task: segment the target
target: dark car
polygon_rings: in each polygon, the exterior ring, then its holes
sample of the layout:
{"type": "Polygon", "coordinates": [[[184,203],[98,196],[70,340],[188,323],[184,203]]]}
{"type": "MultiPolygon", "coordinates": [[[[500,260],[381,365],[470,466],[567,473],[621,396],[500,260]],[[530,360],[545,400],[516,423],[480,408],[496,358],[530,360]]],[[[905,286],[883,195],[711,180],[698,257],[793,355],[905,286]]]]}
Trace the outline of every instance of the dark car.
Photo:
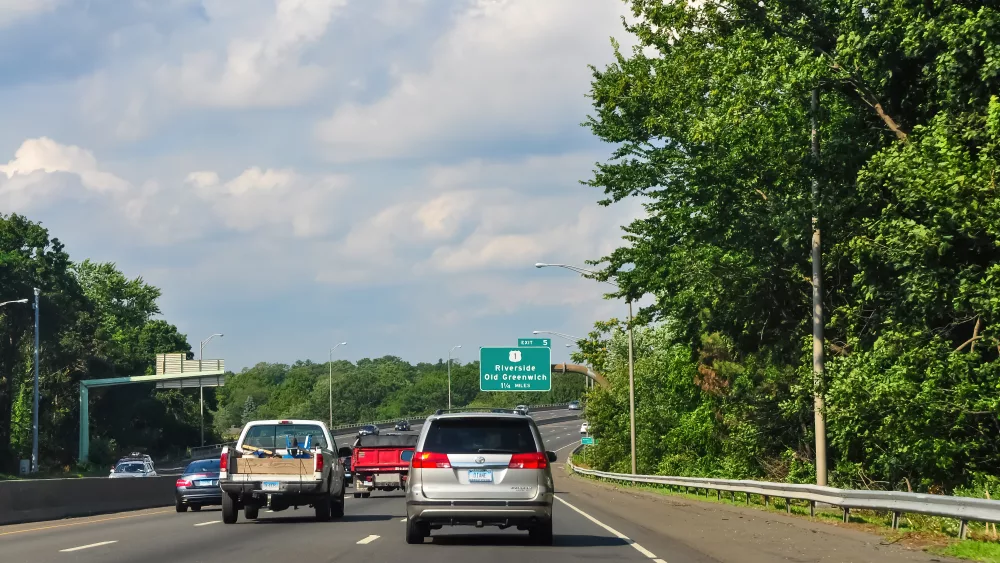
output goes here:
{"type": "Polygon", "coordinates": [[[395,431],[409,431],[411,428],[409,422],[406,420],[402,420],[397,422],[395,426],[395,431]]]}
{"type": "Polygon", "coordinates": [[[341,458],[344,467],[345,475],[345,487],[353,485],[352,460],[352,456],[346,456],[341,458]]]}
{"type": "Polygon", "coordinates": [[[222,493],[219,483],[220,459],[210,459],[191,462],[176,482],[175,491],[175,506],[177,512],[185,512],[189,508],[198,512],[202,506],[221,505],[222,493]]]}
{"type": "Polygon", "coordinates": [[[375,435],[379,434],[379,430],[377,426],[369,424],[371,425],[366,425],[361,427],[358,432],[358,436],[375,435]]]}

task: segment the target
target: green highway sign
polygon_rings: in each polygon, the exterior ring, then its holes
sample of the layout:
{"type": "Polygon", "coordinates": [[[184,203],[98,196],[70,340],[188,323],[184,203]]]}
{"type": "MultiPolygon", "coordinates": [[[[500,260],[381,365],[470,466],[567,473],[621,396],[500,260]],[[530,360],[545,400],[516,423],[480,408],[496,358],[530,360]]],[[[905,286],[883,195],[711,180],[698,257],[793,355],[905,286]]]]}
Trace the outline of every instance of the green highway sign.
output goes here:
{"type": "Polygon", "coordinates": [[[485,391],[551,391],[551,350],[547,347],[520,347],[516,348],[484,347],[480,349],[480,390],[485,391]]]}
{"type": "Polygon", "coordinates": [[[583,437],[580,442],[584,445],[594,445],[596,440],[592,437],[583,437]]]}
{"type": "Polygon", "coordinates": [[[551,339],[545,338],[519,338],[517,344],[518,347],[551,347],[551,339]]]}

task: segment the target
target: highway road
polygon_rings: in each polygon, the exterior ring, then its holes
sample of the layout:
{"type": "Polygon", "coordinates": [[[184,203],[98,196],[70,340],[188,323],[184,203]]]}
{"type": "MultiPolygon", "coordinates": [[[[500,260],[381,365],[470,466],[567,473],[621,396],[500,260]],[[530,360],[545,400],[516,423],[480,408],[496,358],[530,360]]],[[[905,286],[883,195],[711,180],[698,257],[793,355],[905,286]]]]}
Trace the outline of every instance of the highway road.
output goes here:
{"type": "Polygon", "coordinates": [[[622,490],[568,474],[562,462],[580,440],[578,420],[540,426],[547,449],[557,451],[560,459],[554,467],[557,491],[554,547],[530,545],[526,533],[513,530],[454,528],[437,531],[422,545],[409,546],[404,540],[405,512],[402,493],[374,493],[370,499],[347,498],[346,517],[331,523],[315,523],[310,509],[262,514],[257,522],[241,520],[235,525],[222,525],[219,511],[206,509],[198,513],[176,513],[173,507],[85,518],[0,527],[0,551],[3,563],[172,563],[236,561],[243,563],[299,561],[312,563],[341,562],[412,562],[473,561],[480,563],[544,560],[548,563],[585,561],[676,563],[730,562],[749,563],[780,561],[879,562],[948,561],[944,558],[887,544],[876,536],[835,526],[739,506],[729,506],[622,490]]]}

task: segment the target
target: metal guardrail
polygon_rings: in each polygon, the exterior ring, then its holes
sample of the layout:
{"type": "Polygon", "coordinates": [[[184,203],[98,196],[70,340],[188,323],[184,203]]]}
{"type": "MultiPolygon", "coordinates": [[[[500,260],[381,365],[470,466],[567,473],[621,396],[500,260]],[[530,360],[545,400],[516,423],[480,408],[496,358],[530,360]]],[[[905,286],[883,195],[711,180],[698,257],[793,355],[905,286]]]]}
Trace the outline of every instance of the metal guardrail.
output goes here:
{"type": "MultiPolygon", "coordinates": [[[[765,505],[771,497],[785,499],[786,512],[791,510],[790,500],[801,500],[809,502],[811,516],[815,516],[815,507],[818,502],[838,507],[843,510],[845,522],[849,521],[850,509],[892,512],[892,529],[898,529],[900,517],[904,512],[957,519],[960,523],[959,537],[965,540],[968,521],[1000,523],[1000,500],[995,500],[904,492],[839,489],[825,486],[758,481],[648,475],[636,475],[598,471],[577,467],[570,458],[568,465],[575,473],[609,480],[664,485],[687,489],[704,490],[707,496],[709,491],[714,490],[720,500],[723,491],[731,492],[735,501],[735,492],[744,493],[749,504],[751,495],[761,496],[765,505]]],[[[582,446],[578,446],[573,453],[577,453],[582,446]]]]}
{"type": "MultiPolygon", "coordinates": [[[[353,432],[359,430],[362,426],[371,425],[377,426],[381,428],[394,426],[398,422],[404,419],[397,418],[364,423],[358,423],[344,424],[328,428],[333,435],[345,430],[353,432]]],[[[201,458],[210,457],[221,453],[224,446],[235,446],[235,442],[227,442],[223,443],[203,446],[198,446],[189,448],[191,453],[190,458],[192,460],[201,458]]],[[[568,406],[568,403],[560,403],[556,404],[549,404],[530,406],[530,412],[544,412],[550,410],[554,410],[568,406]]],[[[412,424],[424,421],[431,413],[406,419],[412,424]]]]}

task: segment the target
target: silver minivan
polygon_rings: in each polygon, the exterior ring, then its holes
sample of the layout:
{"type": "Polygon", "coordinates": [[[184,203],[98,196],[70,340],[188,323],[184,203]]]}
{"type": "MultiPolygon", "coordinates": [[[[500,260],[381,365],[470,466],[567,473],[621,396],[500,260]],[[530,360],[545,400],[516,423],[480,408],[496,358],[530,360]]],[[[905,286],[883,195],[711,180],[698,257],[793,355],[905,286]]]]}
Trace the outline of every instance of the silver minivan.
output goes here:
{"type": "Polygon", "coordinates": [[[407,526],[406,543],[421,543],[432,531],[446,525],[494,526],[504,529],[510,527],[528,531],[532,540],[541,545],[551,545],[553,540],[552,508],[554,488],[551,465],[556,459],[555,452],[545,452],[541,436],[533,420],[524,414],[468,413],[442,414],[427,417],[422,428],[411,463],[406,488],[407,526]]]}

